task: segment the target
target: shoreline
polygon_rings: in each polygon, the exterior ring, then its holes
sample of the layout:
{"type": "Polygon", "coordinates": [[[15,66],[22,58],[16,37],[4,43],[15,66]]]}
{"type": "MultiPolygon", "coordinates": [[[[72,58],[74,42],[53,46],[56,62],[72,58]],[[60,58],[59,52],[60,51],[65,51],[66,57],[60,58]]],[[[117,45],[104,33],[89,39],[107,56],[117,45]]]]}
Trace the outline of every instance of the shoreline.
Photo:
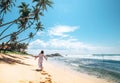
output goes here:
{"type": "Polygon", "coordinates": [[[113,83],[111,82],[107,82],[109,81],[99,78],[97,78],[93,76],[82,73],[80,73],[73,71],[70,69],[66,67],[60,66],[59,64],[55,64],[49,61],[50,60],[46,61],[44,59],[44,65],[43,63],[44,69],[43,71],[36,71],[37,67],[38,68],[37,64],[37,60],[34,60],[34,58],[30,56],[23,56],[16,54],[18,55],[14,54],[10,54],[10,56],[7,55],[7,56],[0,54],[0,83],[113,83]],[[9,64],[1,61],[3,56],[9,58],[15,59],[15,61],[20,60],[17,63],[13,64],[9,64]]]}
{"type": "Polygon", "coordinates": [[[91,75],[84,73],[79,72],[69,68],[70,67],[65,67],[67,66],[59,64],[52,62],[48,63],[50,62],[45,62],[44,65],[45,65],[45,69],[53,76],[55,76],[54,79],[54,80],[58,81],[55,83],[82,83],[80,82],[85,83],[112,83],[114,82],[101,78],[97,77],[93,75],[91,75]],[[54,72],[52,71],[51,70],[51,69],[55,71],[54,72]],[[65,80],[60,80],[63,79],[65,80]],[[48,67],[49,65],[49,69],[48,67]],[[59,79],[60,78],[62,79],[59,79]]]}
{"type": "Polygon", "coordinates": [[[54,57],[56,58],[51,59],[53,58],[49,59],[52,60],[50,61],[58,65],[59,63],[59,65],[64,67],[68,67],[68,69],[70,69],[75,72],[89,75],[91,77],[95,77],[95,78],[107,80],[109,83],[119,83],[120,81],[119,76],[120,78],[119,71],[120,66],[119,68],[119,65],[118,67],[116,66],[120,64],[116,61],[111,61],[113,60],[109,61],[105,60],[104,64],[103,63],[103,60],[91,59],[87,60],[89,59],[77,58],[73,58],[75,57],[71,58],[67,57],[69,58],[64,57],[66,58],[62,57],[64,58],[58,58],[54,57]],[[104,65],[105,66],[102,66],[102,64],[104,65]]]}

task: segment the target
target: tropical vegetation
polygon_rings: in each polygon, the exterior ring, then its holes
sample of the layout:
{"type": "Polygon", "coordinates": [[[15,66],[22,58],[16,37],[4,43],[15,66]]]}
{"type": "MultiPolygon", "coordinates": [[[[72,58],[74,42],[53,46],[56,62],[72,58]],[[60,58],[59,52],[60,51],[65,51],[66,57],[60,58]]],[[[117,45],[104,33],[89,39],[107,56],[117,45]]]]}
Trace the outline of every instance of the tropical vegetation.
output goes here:
{"type": "Polygon", "coordinates": [[[20,51],[22,46],[23,51],[26,47],[27,48],[26,46],[30,43],[31,39],[36,35],[38,31],[42,31],[44,28],[42,23],[40,19],[42,15],[43,17],[44,15],[44,11],[46,11],[48,7],[52,7],[53,2],[50,0],[28,0],[31,1],[31,4],[29,4],[26,2],[20,2],[22,3],[18,6],[16,6],[16,3],[20,0],[0,0],[0,49],[2,49],[2,50],[6,48],[7,50],[10,49],[16,51],[20,51]],[[19,13],[18,17],[14,18],[14,20],[9,20],[9,22],[4,21],[4,20],[6,16],[6,14],[7,14],[14,11],[15,10],[11,10],[15,7],[17,8],[19,13]],[[12,28],[13,30],[11,31],[13,32],[5,33],[12,28]],[[22,35],[20,34],[24,34],[24,37],[20,37],[19,35],[22,35]],[[26,34],[23,32],[28,31],[29,33],[28,35],[26,32],[26,34]],[[5,42],[1,42],[3,41],[5,40],[5,42]],[[28,42],[25,41],[28,40],[28,42]],[[14,30],[13,28],[14,26],[14,30]]]}

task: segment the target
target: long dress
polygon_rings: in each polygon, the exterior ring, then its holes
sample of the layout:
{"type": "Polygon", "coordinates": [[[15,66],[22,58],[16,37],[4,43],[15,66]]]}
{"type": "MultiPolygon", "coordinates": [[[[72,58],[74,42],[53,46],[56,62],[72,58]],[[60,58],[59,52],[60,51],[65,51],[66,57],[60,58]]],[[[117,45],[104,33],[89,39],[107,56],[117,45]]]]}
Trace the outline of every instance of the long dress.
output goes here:
{"type": "Polygon", "coordinates": [[[44,67],[42,66],[44,54],[39,54],[38,63],[39,68],[42,69],[44,67]]]}

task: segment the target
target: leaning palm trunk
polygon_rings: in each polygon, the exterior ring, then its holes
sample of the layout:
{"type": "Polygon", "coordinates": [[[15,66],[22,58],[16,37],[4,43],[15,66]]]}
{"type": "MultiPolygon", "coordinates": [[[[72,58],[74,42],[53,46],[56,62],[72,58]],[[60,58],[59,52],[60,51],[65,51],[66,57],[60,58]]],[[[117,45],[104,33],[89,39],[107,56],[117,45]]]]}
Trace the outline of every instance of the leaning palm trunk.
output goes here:
{"type": "Polygon", "coordinates": [[[4,32],[8,30],[13,24],[10,24],[9,26],[0,33],[0,36],[2,36],[4,32]]]}
{"type": "Polygon", "coordinates": [[[4,24],[1,24],[0,27],[1,29],[2,27],[7,25],[13,23],[17,22],[18,19],[15,20],[4,24]]]}
{"type": "MultiPolygon", "coordinates": [[[[34,20],[29,26],[24,29],[21,28],[21,29],[16,32],[16,35],[18,35],[31,27],[34,23],[34,20]]],[[[1,40],[2,40],[7,37],[11,36],[12,32],[11,34],[9,34],[1,38],[0,39],[1,40]]],[[[21,26],[20,25],[20,27],[21,27],[21,26]]]]}
{"type": "Polygon", "coordinates": [[[23,39],[17,42],[21,43],[20,42],[30,39],[29,38],[29,37],[23,39]]]}
{"type": "MultiPolygon", "coordinates": [[[[14,32],[16,36],[16,37],[20,34],[24,32],[26,30],[32,29],[30,27],[35,23],[33,22],[31,25],[31,22],[29,26],[29,22],[32,21],[39,22],[37,21],[39,21],[40,16],[43,16],[42,12],[43,14],[44,10],[47,10],[47,6],[51,7],[52,2],[51,0],[33,0],[31,1],[36,2],[36,4],[31,6],[32,7],[27,7],[30,5],[25,3],[27,2],[21,2],[23,3],[19,6],[17,7],[20,8],[19,11],[20,14],[18,18],[14,18],[16,19],[9,22],[2,23],[0,24],[0,28],[4,27],[2,26],[7,26],[6,29],[3,30],[0,34],[0,41],[6,39],[4,38],[10,37],[14,32]],[[9,30],[8,29],[13,25],[11,24],[17,24],[17,23],[21,24],[20,26],[22,27],[15,27],[18,28],[17,31],[12,31],[12,32],[7,34],[3,37],[2,37],[5,32],[9,30]],[[34,7],[33,9],[31,8],[34,7]]],[[[8,11],[6,7],[7,6],[1,3],[0,4],[1,5],[3,6],[2,11],[0,11],[0,12],[8,11]],[[4,8],[4,11],[3,10],[4,8]]],[[[8,4],[10,4],[6,2],[8,1],[15,1],[13,0],[3,0],[1,1],[8,4]]],[[[20,42],[29,39],[29,38],[25,38],[21,40],[20,41],[20,42]]],[[[32,35],[35,36],[37,32],[37,31],[32,35]]],[[[4,15],[6,13],[2,14],[4,15]]],[[[6,17],[4,16],[2,16],[2,17],[6,17]]],[[[30,41],[32,39],[28,40],[30,41]]],[[[38,30],[40,29],[35,29],[38,30]]],[[[11,39],[8,41],[9,42],[11,39]]],[[[11,9],[10,7],[9,9],[11,9]]],[[[1,16],[0,17],[1,19],[1,16]]]]}

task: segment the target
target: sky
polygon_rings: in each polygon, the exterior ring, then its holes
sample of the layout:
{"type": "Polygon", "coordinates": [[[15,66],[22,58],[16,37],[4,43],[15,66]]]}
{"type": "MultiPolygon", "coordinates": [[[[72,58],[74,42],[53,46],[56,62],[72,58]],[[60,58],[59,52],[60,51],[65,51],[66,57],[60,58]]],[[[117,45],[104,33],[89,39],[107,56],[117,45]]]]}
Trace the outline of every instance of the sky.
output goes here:
{"type": "MultiPolygon", "coordinates": [[[[71,55],[90,54],[119,54],[120,52],[120,5],[120,0],[52,0],[54,3],[52,8],[48,8],[48,9],[45,13],[44,11],[45,16],[44,16],[40,19],[45,28],[43,31],[39,31],[35,37],[36,38],[32,39],[28,47],[28,53],[34,54],[35,55],[39,53],[41,51],[39,50],[44,50],[46,54],[56,53],[57,52],[63,55],[71,55]]],[[[10,21],[12,18],[13,17],[9,17],[10,21]]]]}

